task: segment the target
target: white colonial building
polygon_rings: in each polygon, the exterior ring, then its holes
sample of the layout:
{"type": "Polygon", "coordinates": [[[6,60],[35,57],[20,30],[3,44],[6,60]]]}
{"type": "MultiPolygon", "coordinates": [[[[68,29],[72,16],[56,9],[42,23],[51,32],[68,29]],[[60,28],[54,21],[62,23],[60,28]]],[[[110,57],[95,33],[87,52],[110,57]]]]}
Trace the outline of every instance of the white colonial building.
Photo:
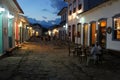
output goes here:
{"type": "Polygon", "coordinates": [[[60,25],[59,30],[59,39],[64,40],[66,40],[67,33],[68,31],[67,18],[67,14],[68,10],[67,12],[67,7],[65,7],[62,9],[61,10],[58,14],[60,17],[61,15],[61,21],[59,25],[60,25]]]}
{"type": "Polygon", "coordinates": [[[104,48],[117,51],[120,51],[120,9],[120,0],[93,0],[92,2],[89,0],[64,0],[68,2],[69,6],[68,13],[69,11],[68,20],[68,26],[70,36],[72,41],[75,41],[73,42],[78,43],[87,46],[91,46],[91,45],[96,43],[97,42],[104,48]],[[80,1],[81,8],[80,10],[76,8],[77,10],[78,11],[74,13],[75,10],[74,7],[75,2],[77,2],[76,6],[79,7],[79,2],[76,1],[80,1]],[[72,9],[71,7],[72,4],[72,9]],[[75,26],[72,26],[73,25],[75,26]]]}
{"type": "Polygon", "coordinates": [[[85,12],[81,13],[78,14],[78,23],[80,23],[81,29],[81,44],[91,46],[89,45],[95,44],[96,41],[104,48],[112,50],[115,50],[120,51],[120,9],[119,11],[120,7],[120,0],[110,0],[105,2],[104,2],[99,5],[96,6],[85,12]]]}

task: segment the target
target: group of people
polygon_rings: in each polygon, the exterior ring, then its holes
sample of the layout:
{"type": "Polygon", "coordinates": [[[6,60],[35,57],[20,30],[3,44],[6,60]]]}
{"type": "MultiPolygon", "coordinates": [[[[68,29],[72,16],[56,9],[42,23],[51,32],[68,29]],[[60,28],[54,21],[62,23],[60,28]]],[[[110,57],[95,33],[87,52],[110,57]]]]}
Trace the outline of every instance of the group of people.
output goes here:
{"type": "Polygon", "coordinates": [[[94,60],[94,64],[97,64],[100,59],[102,54],[102,50],[101,46],[97,43],[95,44],[93,44],[91,48],[90,55],[87,59],[87,64],[88,66],[89,62],[91,59],[94,60]]]}

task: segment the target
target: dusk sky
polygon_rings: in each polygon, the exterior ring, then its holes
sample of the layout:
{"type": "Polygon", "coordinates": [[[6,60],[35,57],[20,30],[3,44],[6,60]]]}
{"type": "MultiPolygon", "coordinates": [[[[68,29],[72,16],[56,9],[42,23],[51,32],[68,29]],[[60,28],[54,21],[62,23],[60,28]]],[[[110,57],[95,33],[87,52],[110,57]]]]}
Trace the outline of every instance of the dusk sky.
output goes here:
{"type": "Polygon", "coordinates": [[[56,24],[58,21],[59,23],[60,17],[61,16],[57,16],[57,13],[65,6],[67,5],[64,3],[64,0],[17,0],[20,6],[24,12],[24,15],[35,20],[38,20],[42,23],[40,24],[47,24],[48,22],[49,25],[56,24]]]}

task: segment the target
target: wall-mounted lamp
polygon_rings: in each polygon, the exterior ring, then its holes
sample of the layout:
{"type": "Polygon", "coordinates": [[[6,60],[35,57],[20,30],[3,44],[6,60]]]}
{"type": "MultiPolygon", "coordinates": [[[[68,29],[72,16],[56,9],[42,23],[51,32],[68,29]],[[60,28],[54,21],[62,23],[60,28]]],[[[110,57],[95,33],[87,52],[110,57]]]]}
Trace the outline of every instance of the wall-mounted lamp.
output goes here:
{"type": "Polygon", "coordinates": [[[29,29],[29,27],[26,28],[29,29]]]}
{"type": "Polygon", "coordinates": [[[14,16],[8,13],[8,18],[10,19],[14,18],[14,16]]]}
{"type": "Polygon", "coordinates": [[[100,22],[98,22],[98,25],[100,25],[100,22]]]}
{"type": "Polygon", "coordinates": [[[4,12],[6,10],[4,8],[0,7],[0,13],[4,12]]]}

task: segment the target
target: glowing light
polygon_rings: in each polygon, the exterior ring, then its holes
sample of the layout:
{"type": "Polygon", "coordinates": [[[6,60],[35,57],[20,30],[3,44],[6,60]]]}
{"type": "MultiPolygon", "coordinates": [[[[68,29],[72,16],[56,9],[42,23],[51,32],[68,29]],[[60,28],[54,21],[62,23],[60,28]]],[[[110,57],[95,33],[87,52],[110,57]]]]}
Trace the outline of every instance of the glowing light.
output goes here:
{"type": "Polygon", "coordinates": [[[101,22],[98,22],[98,26],[100,23],[101,22]]]}
{"type": "Polygon", "coordinates": [[[118,19],[114,18],[114,22],[115,21],[118,19]]]}
{"type": "Polygon", "coordinates": [[[116,28],[119,29],[120,29],[120,25],[119,27],[116,28]]]}
{"type": "Polygon", "coordinates": [[[53,34],[58,33],[58,31],[59,30],[55,29],[53,30],[53,34]]]}
{"type": "Polygon", "coordinates": [[[29,29],[29,27],[26,28],[29,29]]]}
{"type": "Polygon", "coordinates": [[[76,13],[73,13],[72,15],[74,20],[76,17],[76,13]]]}
{"type": "Polygon", "coordinates": [[[18,27],[22,27],[22,22],[20,22],[18,26],[18,27]]]}
{"type": "Polygon", "coordinates": [[[85,23],[85,18],[83,17],[80,18],[80,23],[85,23]]]}
{"type": "Polygon", "coordinates": [[[79,19],[78,15],[77,17],[76,15],[76,19],[79,19]]]}
{"type": "Polygon", "coordinates": [[[48,34],[51,35],[51,31],[49,29],[48,34]]]}
{"type": "Polygon", "coordinates": [[[63,27],[65,28],[67,26],[64,25],[63,27]]]}
{"type": "Polygon", "coordinates": [[[0,7],[0,12],[4,12],[6,10],[4,8],[0,7]]]}
{"type": "Polygon", "coordinates": [[[8,13],[8,18],[10,19],[14,18],[14,16],[8,13]]]}
{"type": "Polygon", "coordinates": [[[32,30],[32,27],[28,28],[31,30],[32,30]]]}
{"type": "Polygon", "coordinates": [[[40,35],[39,34],[37,30],[36,32],[36,36],[40,35]]]}

